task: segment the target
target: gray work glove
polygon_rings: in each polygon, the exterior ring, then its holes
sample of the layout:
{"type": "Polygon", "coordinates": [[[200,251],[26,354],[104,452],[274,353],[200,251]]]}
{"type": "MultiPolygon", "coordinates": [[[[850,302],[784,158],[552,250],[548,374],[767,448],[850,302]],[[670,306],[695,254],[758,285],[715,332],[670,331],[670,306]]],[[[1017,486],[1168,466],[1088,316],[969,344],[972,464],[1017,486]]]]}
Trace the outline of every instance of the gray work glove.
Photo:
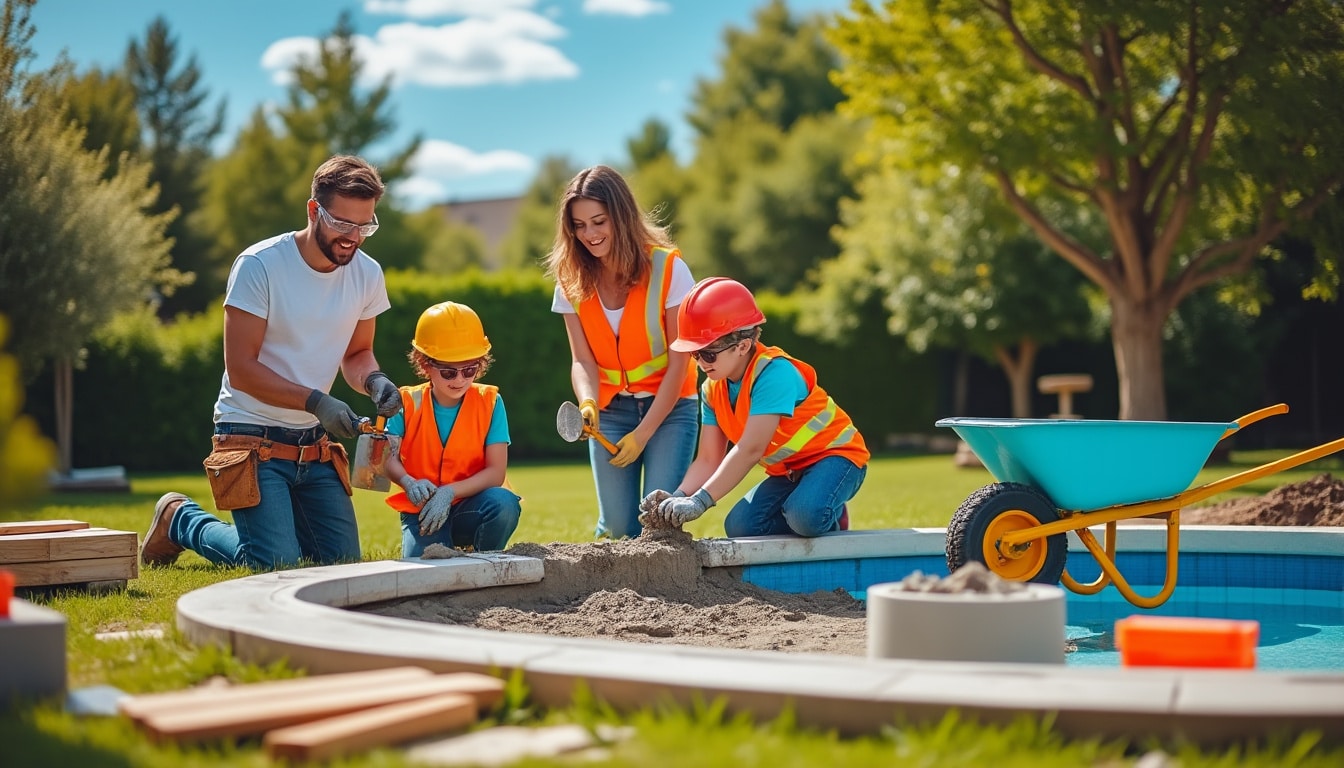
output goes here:
{"type": "Polygon", "coordinates": [[[419,528],[421,536],[429,536],[439,531],[448,520],[451,504],[455,497],[455,493],[449,485],[444,485],[437,488],[422,508],[419,514],[419,528]]]}
{"type": "Polygon", "coordinates": [[[402,410],[402,399],[399,391],[395,384],[382,371],[374,371],[367,376],[364,382],[365,389],[374,403],[377,414],[384,417],[392,417],[402,410]]]}
{"type": "Polygon", "coordinates": [[[716,504],[710,495],[705,489],[701,487],[694,495],[682,497],[671,497],[660,503],[658,510],[659,515],[669,524],[674,527],[679,527],[702,516],[707,510],[716,504]]]}
{"type": "Polygon", "coordinates": [[[669,498],[686,496],[679,489],[670,494],[664,490],[656,489],[644,497],[639,506],[640,513],[637,518],[643,527],[659,528],[668,527],[658,511],[660,503],[669,498]]]}
{"type": "Polygon", "coordinates": [[[423,506],[435,493],[437,486],[431,481],[427,479],[419,479],[409,478],[403,487],[409,500],[418,508],[423,506]]]}
{"type": "Polygon", "coordinates": [[[357,437],[359,433],[359,417],[347,404],[315,388],[306,400],[305,410],[317,417],[324,428],[332,437],[348,439],[357,437]]]}

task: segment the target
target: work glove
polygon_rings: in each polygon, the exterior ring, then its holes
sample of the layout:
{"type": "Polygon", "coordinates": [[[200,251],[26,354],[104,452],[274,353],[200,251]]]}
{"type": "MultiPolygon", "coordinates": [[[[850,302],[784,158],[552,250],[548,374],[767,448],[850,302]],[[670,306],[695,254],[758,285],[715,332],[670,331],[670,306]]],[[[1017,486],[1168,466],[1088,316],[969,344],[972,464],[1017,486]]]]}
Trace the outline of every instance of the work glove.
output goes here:
{"type": "MultiPolygon", "coordinates": [[[[588,398],[580,402],[579,409],[585,425],[595,431],[599,429],[599,410],[594,399],[588,398]]],[[[587,439],[586,433],[583,438],[587,439]]]]}
{"type": "Polygon", "coordinates": [[[714,506],[715,502],[705,489],[701,488],[694,495],[681,497],[670,497],[661,502],[658,509],[659,515],[671,526],[680,528],[685,524],[702,516],[709,508],[714,506]]]}
{"type": "Polygon", "coordinates": [[[374,371],[367,376],[364,382],[365,389],[374,403],[377,414],[384,417],[390,417],[396,415],[402,408],[402,401],[400,393],[396,385],[382,371],[374,371]]]}
{"type": "Polygon", "coordinates": [[[305,404],[305,410],[317,417],[325,430],[331,435],[337,438],[348,439],[357,437],[359,433],[359,417],[347,404],[320,390],[313,389],[305,404]]]}
{"type": "Polygon", "coordinates": [[[406,493],[408,500],[418,508],[423,506],[435,493],[437,486],[431,481],[427,479],[421,479],[409,478],[403,487],[406,493]]]}
{"type": "Polygon", "coordinates": [[[624,467],[634,462],[641,454],[644,446],[634,432],[629,432],[616,443],[617,453],[608,461],[612,465],[618,467],[624,467]]]}
{"type": "Polygon", "coordinates": [[[421,536],[429,536],[439,531],[448,520],[451,504],[455,497],[455,493],[450,485],[443,485],[434,490],[428,501],[424,504],[419,514],[419,528],[421,536]]]}
{"type": "Polygon", "coordinates": [[[638,519],[642,526],[653,528],[668,527],[658,511],[660,503],[669,498],[686,496],[683,492],[678,489],[670,494],[664,490],[656,489],[645,496],[639,506],[640,513],[638,519]]]}

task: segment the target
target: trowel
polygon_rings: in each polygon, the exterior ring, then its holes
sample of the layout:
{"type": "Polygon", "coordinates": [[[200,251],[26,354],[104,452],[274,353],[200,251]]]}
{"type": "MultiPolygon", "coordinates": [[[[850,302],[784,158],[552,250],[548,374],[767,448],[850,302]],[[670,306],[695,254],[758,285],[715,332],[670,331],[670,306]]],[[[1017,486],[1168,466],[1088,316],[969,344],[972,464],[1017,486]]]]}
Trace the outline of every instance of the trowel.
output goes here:
{"type": "Polygon", "coordinates": [[[617,453],[618,448],[599,432],[585,423],[578,406],[572,402],[566,401],[561,404],[556,417],[556,428],[560,436],[567,442],[574,442],[586,435],[596,440],[612,454],[617,453]]]}
{"type": "Polygon", "coordinates": [[[360,419],[360,435],[357,439],[355,456],[351,474],[351,485],[356,488],[384,492],[390,490],[390,480],[382,471],[386,452],[390,444],[389,438],[384,429],[386,418],[380,415],[372,424],[367,417],[360,419]]]}

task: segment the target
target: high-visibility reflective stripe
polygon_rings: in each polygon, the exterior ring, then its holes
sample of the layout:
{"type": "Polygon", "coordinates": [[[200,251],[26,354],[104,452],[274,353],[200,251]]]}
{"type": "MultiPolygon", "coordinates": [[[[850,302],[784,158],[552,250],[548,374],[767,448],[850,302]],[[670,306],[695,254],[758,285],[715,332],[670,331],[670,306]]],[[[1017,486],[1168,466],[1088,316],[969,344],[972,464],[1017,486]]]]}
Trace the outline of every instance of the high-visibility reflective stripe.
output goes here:
{"type": "MultiPolygon", "coordinates": [[[[663,329],[662,317],[664,309],[663,304],[663,288],[670,262],[668,249],[654,247],[651,254],[651,272],[649,286],[646,296],[645,311],[645,327],[649,350],[654,360],[666,360],[667,342],[663,329]]],[[[637,377],[632,376],[630,380],[635,381],[644,378],[646,374],[637,377]]]]}
{"type": "Polygon", "coordinates": [[[628,381],[632,383],[640,381],[663,370],[667,365],[667,354],[664,352],[646,363],[627,371],[628,381]]]}
{"type": "Polygon", "coordinates": [[[782,445],[772,453],[762,457],[761,462],[765,464],[771,464],[780,462],[795,454],[821,433],[833,420],[837,411],[837,406],[832,398],[828,397],[824,408],[809,419],[805,426],[797,431],[788,442],[782,445]]]}
{"type": "Polygon", "coordinates": [[[613,385],[617,385],[621,384],[621,371],[613,369],[602,368],[600,367],[597,369],[605,382],[613,385]]]}
{"type": "Polygon", "coordinates": [[[412,389],[409,393],[417,411],[421,407],[424,390],[416,388],[418,389],[412,389]]]}

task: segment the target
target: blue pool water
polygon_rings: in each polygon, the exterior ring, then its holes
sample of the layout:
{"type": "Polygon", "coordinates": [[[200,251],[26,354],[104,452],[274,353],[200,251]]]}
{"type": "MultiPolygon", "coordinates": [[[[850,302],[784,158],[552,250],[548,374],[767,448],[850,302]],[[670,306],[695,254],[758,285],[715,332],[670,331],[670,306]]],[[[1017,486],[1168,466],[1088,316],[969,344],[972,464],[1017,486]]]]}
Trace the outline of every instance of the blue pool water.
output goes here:
{"type": "MultiPolygon", "coordinates": [[[[1091,596],[1068,594],[1065,635],[1077,648],[1066,656],[1066,664],[1073,666],[1119,666],[1119,655],[1114,646],[1114,624],[1119,619],[1138,614],[1253,620],[1260,622],[1256,669],[1344,672],[1344,557],[1279,554],[1228,554],[1196,552],[1180,554],[1180,576],[1174,596],[1157,609],[1139,609],[1124,600],[1113,586],[1091,596]]],[[[743,568],[742,580],[764,587],[789,592],[844,589],[860,598],[872,584],[899,581],[914,571],[946,577],[946,564],[941,554],[750,565],[743,568]]],[[[1149,552],[1117,554],[1117,564],[1141,596],[1158,593],[1165,573],[1165,554],[1149,552]]],[[[1083,584],[1092,581],[1099,570],[1088,556],[1069,556],[1068,571],[1083,584]]]]}

